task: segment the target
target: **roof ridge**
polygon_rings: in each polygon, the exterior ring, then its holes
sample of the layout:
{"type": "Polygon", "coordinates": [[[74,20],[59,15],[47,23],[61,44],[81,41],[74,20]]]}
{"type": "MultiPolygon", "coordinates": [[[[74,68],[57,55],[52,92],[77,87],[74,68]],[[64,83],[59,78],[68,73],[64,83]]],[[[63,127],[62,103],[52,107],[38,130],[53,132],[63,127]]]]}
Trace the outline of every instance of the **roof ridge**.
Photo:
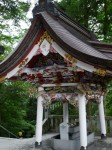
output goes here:
{"type": "Polygon", "coordinates": [[[68,24],[70,24],[73,28],[75,25],[75,29],[76,27],[78,31],[83,33],[83,34],[87,36],[93,40],[97,40],[96,36],[93,32],[82,25],[78,22],[74,20],[60,9],[58,6],[49,0],[44,0],[40,2],[39,0],[39,4],[36,4],[32,12],[33,12],[33,17],[37,14],[39,14],[41,12],[46,11],[51,14],[58,18],[62,18],[68,20],[68,24]]]}

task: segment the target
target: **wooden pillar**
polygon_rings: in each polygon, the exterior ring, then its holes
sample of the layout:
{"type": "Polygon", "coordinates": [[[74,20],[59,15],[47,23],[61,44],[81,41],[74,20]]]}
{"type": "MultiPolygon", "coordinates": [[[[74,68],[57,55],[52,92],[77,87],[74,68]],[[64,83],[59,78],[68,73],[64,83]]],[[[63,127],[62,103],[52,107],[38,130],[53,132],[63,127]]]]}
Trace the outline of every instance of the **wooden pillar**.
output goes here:
{"type": "MultiPolygon", "coordinates": [[[[36,138],[35,147],[40,147],[42,143],[42,128],[43,114],[43,104],[42,106],[43,97],[40,95],[37,99],[37,113],[36,126],[36,138]]],[[[41,87],[39,87],[38,90],[39,92],[45,90],[41,87]]]]}
{"type": "Polygon", "coordinates": [[[104,109],[103,100],[103,96],[100,97],[100,102],[98,108],[99,106],[99,116],[100,120],[101,132],[101,138],[104,139],[106,138],[106,127],[105,118],[104,109]]]}
{"type": "Polygon", "coordinates": [[[79,94],[78,96],[79,104],[79,120],[80,134],[80,144],[81,150],[86,150],[87,146],[87,130],[86,115],[86,99],[84,93],[83,95],[79,94]]]}

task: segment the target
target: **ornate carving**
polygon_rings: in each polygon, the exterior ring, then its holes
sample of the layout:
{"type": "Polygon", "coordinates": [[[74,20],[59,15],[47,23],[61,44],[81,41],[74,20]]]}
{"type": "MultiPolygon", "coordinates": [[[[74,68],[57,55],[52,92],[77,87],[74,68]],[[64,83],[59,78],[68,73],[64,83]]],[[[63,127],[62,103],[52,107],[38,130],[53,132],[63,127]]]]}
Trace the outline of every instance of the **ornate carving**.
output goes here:
{"type": "Polygon", "coordinates": [[[105,69],[100,68],[96,68],[96,73],[95,71],[96,74],[101,76],[105,76],[107,72],[106,71],[105,69]]]}
{"type": "Polygon", "coordinates": [[[20,63],[19,68],[20,68],[24,67],[27,63],[28,62],[28,58],[25,59],[20,63]]]}
{"type": "Polygon", "coordinates": [[[102,86],[98,84],[99,85],[95,84],[80,84],[80,87],[82,90],[84,94],[85,92],[87,101],[95,102],[100,103],[100,99],[99,101],[101,95],[104,95],[104,90],[102,86]]]}
{"type": "Polygon", "coordinates": [[[67,60],[73,63],[77,63],[77,60],[72,56],[66,53],[65,56],[65,60],[67,60]]]}
{"type": "Polygon", "coordinates": [[[0,82],[4,81],[5,79],[4,75],[3,77],[0,77],[0,82]]]}
{"type": "Polygon", "coordinates": [[[71,105],[72,105],[78,108],[79,104],[78,101],[77,96],[74,96],[74,94],[72,94],[70,100],[67,99],[71,105]]]}
{"type": "Polygon", "coordinates": [[[70,104],[77,108],[78,108],[79,103],[77,102],[79,101],[70,101],[70,104]]]}
{"type": "Polygon", "coordinates": [[[95,94],[86,94],[86,98],[88,101],[100,103],[100,96],[102,95],[98,94],[94,93],[95,94]]]}
{"type": "MultiPolygon", "coordinates": [[[[36,97],[36,98],[41,95],[41,92],[38,92],[38,88],[34,86],[31,86],[29,90],[29,97],[36,97]]],[[[42,90],[42,92],[43,92],[43,91],[42,90]]]]}
{"type": "Polygon", "coordinates": [[[39,42],[40,44],[41,46],[41,44],[44,40],[45,39],[51,44],[53,40],[50,36],[46,30],[43,35],[41,37],[39,42]]]}
{"type": "Polygon", "coordinates": [[[46,109],[50,107],[49,106],[51,103],[51,96],[50,98],[49,94],[45,93],[43,95],[42,93],[43,100],[42,105],[43,103],[43,107],[46,109]]]}

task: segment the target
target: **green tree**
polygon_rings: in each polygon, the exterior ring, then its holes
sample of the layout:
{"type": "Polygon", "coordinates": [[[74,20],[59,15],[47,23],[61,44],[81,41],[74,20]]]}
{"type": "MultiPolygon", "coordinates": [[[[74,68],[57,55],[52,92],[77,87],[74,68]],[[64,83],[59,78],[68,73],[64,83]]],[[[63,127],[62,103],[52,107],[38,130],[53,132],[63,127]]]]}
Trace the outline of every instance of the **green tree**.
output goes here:
{"type": "MultiPolygon", "coordinates": [[[[91,30],[96,34],[98,39],[103,41],[106,42],[112,43],[112,7],[112,1],[110,0],[101,0],[103,1],[97,0],[62,0],[62,1],[58,3],[58,6],[67,14],[74,20],[78,21],[78,22],[91,30]]],[[[112,83],[109,83],[107,89],[108,87],[108,92],[106,98],[106,115],[112,115],[112,108],[111,104],[112,96],[112,83]]],[[[92,115],[96,113],[94,111],[90,113],[92,114],[92,115]]],[[[97,106],[92,104],[92,105],[95,109],[96,107],[97,106]]],[[[94,110],[93,107],[92,110],[94,110]]],[[[89,108],[90,110],[90,105],[89,108]]]]}
{"type": "Polygon", "coordinates": [[[28,25],[28,19],[26,18],[26,14],[29,8],[29,4],[27,3],[21,2],[14,0],[1,0],[0,3],[0,35],[1,33],[0,40],[0,45],[1,45],[5,47],[5,51],[4,55],[0,55],[0,61],[1,61],[13,50],[15,43],[16,43],[22,38],[26,31],[26,26],[24,29],[23,27],[25,24],[26,22],[28,25]]]}
{"type": "Polygon", "coordinates": [[[112,8],[112,1],[110,0],[101,0],[103,1],[98,0],[94,1],[96,0],[63,0],[58,4],[61,9],[65,11],[64,12],[68,14],[72,19],[77,21],[86,27],[90,29],[95,32],[99,40],[102,40],[108,42],[112,42],[112,8]]]}
{"type": "Polygon", "coordinates": [[[24,128],[28,126],[30,126],[29,125],[25,119],[26,115],[26,110],[29,97],[28,90],[29,92],[29,84],[18,82],[5,81],[4,83],[0,83],[0,125],[4,126],[4,127],[13,132],[16,134],[20,128],[24,128]]]}
{"type": "MultiPolygon", "coordinates": [[[[12,132],[17,133],[17,130],[21,127],[25,127],[29,126],[29,125],[25,119],[26,115],[26,107],[28,99],[28,92],[27,94],[28,88],[29,87],[26,83],[6,81],[7,82],[1,83],[0,84],[0,124],[12,131],[12,132]]],[[[0,3],[0,35],[1,33],[0,40],[0,45],[4,46],[5,48],[5,53],[2,55],[0,55],[0,61],[1,61],[12,51],[15,46],[15,42],[16,43],[22,38],[26,31],[27,30],[25,24],[29,24],[29,21],[26,15],[30,5],[27,3],[19,1],[13,0],[1,0],[0,3]]]]}
{"type": "Polygon", "coordinates": [[[108,116],[112,116],[112,82],[108,84],[108,91],[106,97],[106,115],[108,116]]]}
{"type": "Polygon", "coordinates": [[[37,124],[36,123],[36,117],[37,105],[37,101],[35,97],[33,98],[34,97],[30,97],[27,104],[27,108],[26,112],[27,116],[26,114],[26,120],[28,120],[28,122],[29,122],[33,125],[37,124]]]}

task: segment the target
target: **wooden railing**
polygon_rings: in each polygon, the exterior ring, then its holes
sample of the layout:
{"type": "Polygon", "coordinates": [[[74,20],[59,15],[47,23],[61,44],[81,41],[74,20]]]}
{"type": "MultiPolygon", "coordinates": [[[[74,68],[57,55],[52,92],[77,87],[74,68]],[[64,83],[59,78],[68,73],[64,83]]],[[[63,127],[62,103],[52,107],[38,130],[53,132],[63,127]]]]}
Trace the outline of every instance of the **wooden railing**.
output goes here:
{"type": "MultiPolygon", "coordinates": [[[[61,115],[50,115],[48,119],[44,125],[43,128],[44,130],[42,131],[47,132],[59,132],[59,124],[63,122],[63,116],[61,115]]],[[[95,133],[96,135],[100,135],[101,134],[100,131],[100,124],[99,117],[97,116],[87,116],[87,125],[88,131],[96,132],[95,133]]],[[[108,136],[112,136],[112,116],[106,116],[106,122],[107,134],[108,136]]],[[[78,116],[70,116],[69,119],[69,123],[72,124],[77,124],[78,126],[79,121],[78,116]]]]}

